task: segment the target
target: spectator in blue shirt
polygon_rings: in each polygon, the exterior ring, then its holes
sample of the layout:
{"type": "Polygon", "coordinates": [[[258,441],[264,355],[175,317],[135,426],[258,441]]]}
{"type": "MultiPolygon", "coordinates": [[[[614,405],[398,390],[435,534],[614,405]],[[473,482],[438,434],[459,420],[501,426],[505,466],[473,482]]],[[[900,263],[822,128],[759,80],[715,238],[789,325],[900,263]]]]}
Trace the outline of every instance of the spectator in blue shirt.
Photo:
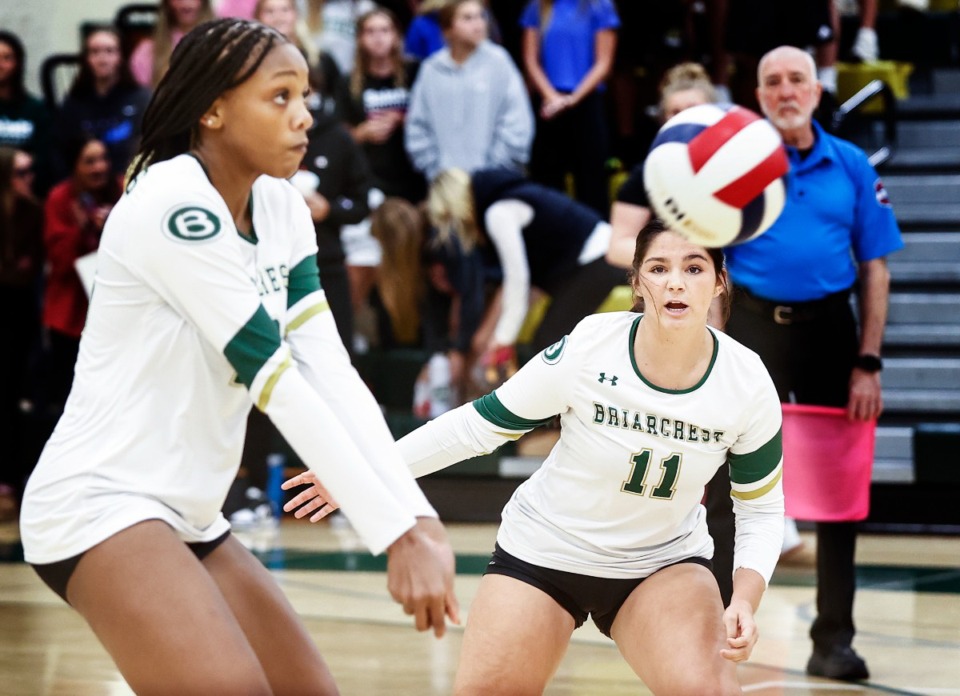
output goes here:
{"type": "Polygon", "coordinates": [[[539,99],[537,130],[531,160],[531,174],[534,179],[559,189],[564,188],[565,174],[572,173],[576,198],[606,216],[609,204],[604,163],[608,152],[608,132],[604,101],[604,82],[612,68],[617,38],[616,31],[620,24],[616,10],[611,0],[531,0],[519,20],[524,30],[522,54],[524,67],[539,99]]]}
{"type": "Polygon", "coordinates": [[[407,55],[423,60],[444,47],[445,43],[439,20],[439,10],[448,0],[424,0],[419,6],[417,14],[413,19],[408,27],[405,39],[405,51],[407,55]]]}

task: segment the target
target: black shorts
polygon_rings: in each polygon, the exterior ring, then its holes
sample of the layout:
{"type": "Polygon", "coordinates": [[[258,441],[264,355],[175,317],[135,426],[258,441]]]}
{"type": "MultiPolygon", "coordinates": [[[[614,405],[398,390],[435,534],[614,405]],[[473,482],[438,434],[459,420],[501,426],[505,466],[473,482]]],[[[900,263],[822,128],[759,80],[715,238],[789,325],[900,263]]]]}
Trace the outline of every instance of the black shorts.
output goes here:
{"type": "MultiPolygon", "coordinates": [[[[86,551],[64,560],[47,564],[31,564],[43,582],[49,587],[60,597],[69,604],[66,593],[68,583],[78,563],[86,551]]],[[[212,552],[228,538],[231,532],[228,530],[215,539],[207,542],[199,542],[186,544],[195,555],[201,561],[212,552]]]]}
{"type": "MultiPolygon", "coordinates": [[[[615,579],[590,576],[545,568],[524,561],[509,554],[496,543],[492,558],[484,574],[499,574],[511,577],[541,590],[551,597],[573,617],[577,628],[582,626],[589,614],[597,628],[609,638],[612,625],[621,607],[629,596],[646,578],[615,579]]],[[[693,563],[701,565],[712,571],[712,562],[705,558],[695,556],[670,564],[693,563]]]]}

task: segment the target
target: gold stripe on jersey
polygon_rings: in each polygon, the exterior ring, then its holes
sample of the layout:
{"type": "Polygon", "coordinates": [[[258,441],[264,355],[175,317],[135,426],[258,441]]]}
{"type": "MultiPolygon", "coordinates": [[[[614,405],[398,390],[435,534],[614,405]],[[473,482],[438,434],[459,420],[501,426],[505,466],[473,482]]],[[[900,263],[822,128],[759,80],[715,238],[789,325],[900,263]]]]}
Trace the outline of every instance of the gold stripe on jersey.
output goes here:
{"type": "Polygon", "coordinates": [[[739,490],[735,488],[730,489],[732,496],[741,500],[753,500],[761,497],[765,495],[775,488],[782,478],[782,466],[776,470],[775,475],[765,484],[752,490],[739,490]]]}
{"type": "Polygon", "coordinates": [[[265,412],[270,400],[274,388],[282,375],[292,365],[292,361],[288,353],[281,363],[267,379],[257,401],[257,408],[261,411],[265,412]]]}
{"type": "Polygon", "coordinates": [[[290,321],[286,328],[285,334],[288,334],[303,325],[313,317],[330,309],[330,305],[325,299],[315,304],[309,306],[298,314],[294,319],[290,321]]]}

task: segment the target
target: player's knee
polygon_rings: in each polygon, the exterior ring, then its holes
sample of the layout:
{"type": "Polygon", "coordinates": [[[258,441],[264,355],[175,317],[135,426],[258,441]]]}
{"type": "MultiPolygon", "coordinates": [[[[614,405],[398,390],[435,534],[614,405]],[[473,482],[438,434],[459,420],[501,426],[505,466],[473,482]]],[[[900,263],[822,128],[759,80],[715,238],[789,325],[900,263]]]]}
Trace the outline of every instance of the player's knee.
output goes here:
{"type": "Polygon", "coordinates": [[[540,696],[546,686],[546,682],[534,685],[518,679],[500,678],[484,678],[480,679],[470,678],[465,679],[458,676],[454,690],[454,696],[488,696],[493,693],[502,696],[540,696]]]}
{"type": "Polygon", "coordinates": [[[734,674],[727,671],[718,672],[710,670],[677,676],[677,682],[670,685],[668,692],[673,696],[740,696],[742,691],[734,674]]]}

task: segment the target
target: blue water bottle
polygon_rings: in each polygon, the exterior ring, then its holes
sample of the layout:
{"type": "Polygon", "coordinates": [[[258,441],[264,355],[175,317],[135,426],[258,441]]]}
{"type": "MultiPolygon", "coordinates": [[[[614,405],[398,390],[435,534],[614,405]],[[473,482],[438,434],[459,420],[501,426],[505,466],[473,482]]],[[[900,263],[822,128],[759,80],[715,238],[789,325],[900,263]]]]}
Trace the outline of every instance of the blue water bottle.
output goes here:
{"type": "Polygon", "coordinates": [[[285,455],[281,453],[272,453],[267,456],[266,462],[267,464],[267,495],[274,518],[279,520],[283,512],[284,496],[284,492],[281,487],[283,480],[286,461],[285,455]]]}

